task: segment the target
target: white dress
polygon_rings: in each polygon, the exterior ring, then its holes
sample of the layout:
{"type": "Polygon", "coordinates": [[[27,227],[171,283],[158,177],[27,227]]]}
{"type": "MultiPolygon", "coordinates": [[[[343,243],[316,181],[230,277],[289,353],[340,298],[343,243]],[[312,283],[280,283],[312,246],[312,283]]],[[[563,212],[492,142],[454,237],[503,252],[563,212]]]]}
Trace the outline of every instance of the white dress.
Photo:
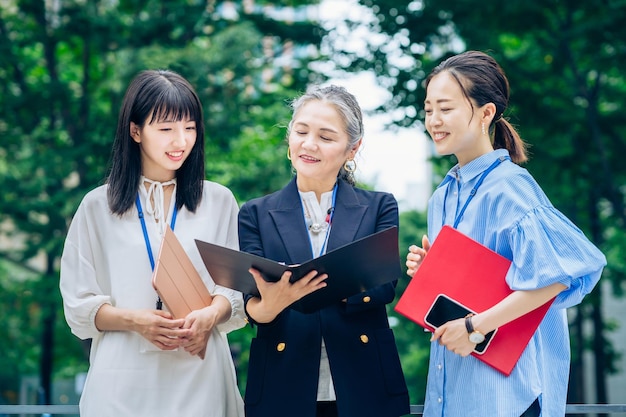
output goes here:
{"type": "MultiPolygon", "coordinates": [[[[235,371],[226,334],[246,325],[241,293],[215,285],[206,270],[195,245],[194,238],[228,247],[238,249],[237,224],[238,205],[229,189],[205,180],[202,201],[194,214],[183,207],[179,210],[174,231],[211,292],[225,296],[231,302],[232,314],[230,319],[216,328],[209,339],[204,361],[182,350],[162,351],[135,332],[101,332],[95,327],[94,318],[100,306],[107,303],[120,308],[137,309],[154,309],[157,297],[151,283],[152,272],[140,221],[135,206],[121,217],[111,213],[107,204],[106,185],[96,188],[85,196],[72,221],[65,244],[61,264],[60,286],[66,319],[73,333],[81,339],[93,338],[90,356],[90,366],[80,402],[80,414],[84,417],[103,416],[128,417],[155,416],[215,417],[239,417],[244,415],[242,398],[237,386],[235,371]]],[[[161,240],[160,231],[153,217],[145,214],[146,223],[153,254],[157,256],[161,240]]],[[[175,201],[172,197],[167,223],[170,224],[175,201]]],[[[147,193],[142,193],[141,202],[145,213],[147,193]]]]}

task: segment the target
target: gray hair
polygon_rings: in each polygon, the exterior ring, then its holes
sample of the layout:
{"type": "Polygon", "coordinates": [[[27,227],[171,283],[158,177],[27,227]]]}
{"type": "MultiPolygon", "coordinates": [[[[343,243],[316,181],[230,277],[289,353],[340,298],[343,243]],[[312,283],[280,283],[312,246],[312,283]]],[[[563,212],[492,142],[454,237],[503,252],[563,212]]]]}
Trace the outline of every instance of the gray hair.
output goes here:
{"type": "MultiPolygon", "coordinates": [[[[291,107],[293,111],[291,120],[288,125],[287,130],[287,137],[290,135],[294,119],[299,110],[307,103],[314,100],[325,102],[334,106],[344,123],[345,127],[345,132],[348,136],[348,145],[346,149],[351,149],[363,138],[364,130],[362,112],[356,98],[343,87],[334,85],[331,85],[326,87],[314,86],[308,89],[305,94],[295,99],[291,103],[291,107]]],[[[338,177],[342,178],[352,185],[356,183],[353,173],[345,170],[343,165],[338,173],[338,177]]]]}

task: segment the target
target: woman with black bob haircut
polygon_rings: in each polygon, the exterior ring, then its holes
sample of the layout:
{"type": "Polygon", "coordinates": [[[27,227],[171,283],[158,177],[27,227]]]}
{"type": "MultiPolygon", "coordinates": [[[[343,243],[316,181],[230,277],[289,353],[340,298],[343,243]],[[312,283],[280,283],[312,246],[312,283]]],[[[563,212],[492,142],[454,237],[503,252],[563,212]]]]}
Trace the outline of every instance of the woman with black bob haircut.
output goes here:
{"type": "Polygon", "coordinates": [[[194,213],[202,196],[203,184],[205,176],[204,157],[204,127],[202,106],[196,93],[186,80],[168,71],[147,71],[140,74],[129,88],[120,112],[116,136],[112,151],[111,168],[108,179],[108,195],[110,208],[113,213],[121,215],[128,211],[134,203],[141,176],[141,155],[140,146],[130,137],[130,127],[131,123],[141,126],[146,122],[150,124],[167,120],[181,120],[186,117],[196,122],[196,136],[203,140],[196,140],[187,161],[176,171],[177,185],[176,206],[180,209],[183,205],[194,213]]]}
{"type": "Polygon", "coordinates": [[[91,191],[84,197],[72,221],[65,244],[61,264],[60,286],[66,319],[73,333],[81,339],[92,339],[89,369],[80,402],[80,416],[142,416],[167,415],[217,417],[243,417],[243,402],[237,386],[235,372],[226,334],[245,325],[241,293],[215,285],[206,270],[194,243],[196,238],[238,250],[237,226],[238,206],[231,191],[216,183],[204,180],[204,136],[202,107],[195,91],[186,80],[173,71],[143,71],[132,81],[126,93],[120,113],[112,154],[111,171],[106,184],[91,191]],[[158,298],[151,281],[156,256],[168,225],[176,235],[213,296],[211,305],[175,319],[158,298]]]}

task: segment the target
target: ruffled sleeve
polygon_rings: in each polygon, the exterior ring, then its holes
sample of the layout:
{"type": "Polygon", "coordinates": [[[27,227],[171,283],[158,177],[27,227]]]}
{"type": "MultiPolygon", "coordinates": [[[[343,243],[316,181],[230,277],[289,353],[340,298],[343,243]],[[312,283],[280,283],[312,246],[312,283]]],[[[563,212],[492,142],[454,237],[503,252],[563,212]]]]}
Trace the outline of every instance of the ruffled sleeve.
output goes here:
{"type": "Polygon", "coordinates": [[[82,203],[72,221],[65,243],[61,260],[60,275],[60,290],[62,295],[65,318],[73,334],[82,339],[93,338],[97,337],[100,333],[95,324],[95,317],[98,310],[103,304],[112,304],[111,296],[107,294],[98,281],[95,268],[94,251],[92,247],[92,239],[89,222],[87,221],[85,204],[82,203]]]}
{"type": "Polygon", "coordinates": [[[243,306],[243,297],[241,293],[218,285],[214,287],[213,295],[220,295],[229,300],[231,307],[231,316],[226,322],[222,323],[217,326],[218,330],[223,333],[228,333],[246,326],[246,318],[243,306]]]}
{"type": "Polygon", "coordinates": [[[566,308],[580,303],[585,295],[591,292],[600,278],[606,259],[599,249],[589,241],[580,229],[555,208],[550,206],[539,206],[530,211],[511,227],[509,236],[513,262],[505,280],[513,290],[529,290],[545,287],[555,283],[562,283],[568,288],[557,296],[552,308],[566,308]]]}

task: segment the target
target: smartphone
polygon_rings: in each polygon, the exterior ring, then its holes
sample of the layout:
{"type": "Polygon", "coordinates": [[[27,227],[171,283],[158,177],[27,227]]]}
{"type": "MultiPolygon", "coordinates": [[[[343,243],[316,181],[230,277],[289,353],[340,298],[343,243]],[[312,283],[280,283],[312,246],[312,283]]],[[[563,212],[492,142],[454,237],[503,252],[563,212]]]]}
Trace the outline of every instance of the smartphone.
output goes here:
{"type": "MultiPolygon", "coordinates": [[[[466,317],[470,313],[474,313],[476,312],[468,308],[457,301],[444,294],[439,294],[434,301],[427,313],[425,320],[426,323],[434,328],[437,328],[447,322],[453,320],[466,317]]],[[[485,352],[497,330],[497,329],[485,334],[485,340],[481,343],[476,345],[474,352],[478,354],[481,354],[485,352]]]]}

